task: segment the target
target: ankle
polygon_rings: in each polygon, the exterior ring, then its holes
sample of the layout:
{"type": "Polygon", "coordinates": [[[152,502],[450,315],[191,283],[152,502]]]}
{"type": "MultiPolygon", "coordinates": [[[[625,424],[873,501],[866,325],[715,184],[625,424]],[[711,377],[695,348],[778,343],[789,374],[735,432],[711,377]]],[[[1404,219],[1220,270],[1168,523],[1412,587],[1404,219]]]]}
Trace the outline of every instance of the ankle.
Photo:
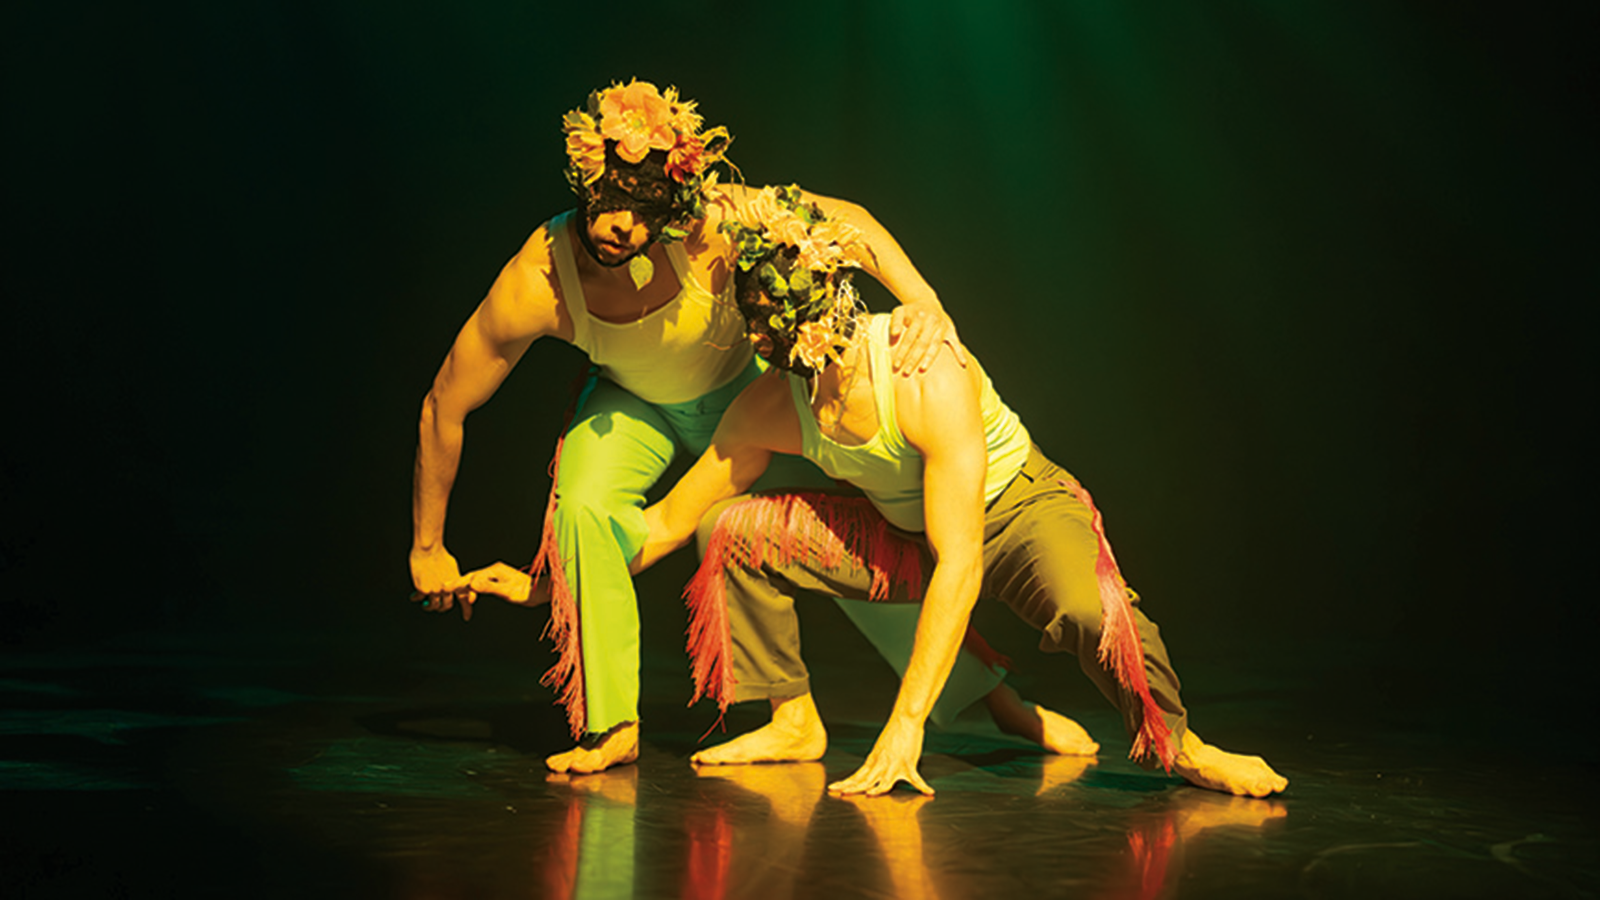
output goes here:
{"type": "Polygon", "coordinates": [[[772,724],[785,731],[797,734],[806,734],[822,730],[822,722],[812,697],[810,693],[788,698],[773,698],[772,703],[772,724]]]}

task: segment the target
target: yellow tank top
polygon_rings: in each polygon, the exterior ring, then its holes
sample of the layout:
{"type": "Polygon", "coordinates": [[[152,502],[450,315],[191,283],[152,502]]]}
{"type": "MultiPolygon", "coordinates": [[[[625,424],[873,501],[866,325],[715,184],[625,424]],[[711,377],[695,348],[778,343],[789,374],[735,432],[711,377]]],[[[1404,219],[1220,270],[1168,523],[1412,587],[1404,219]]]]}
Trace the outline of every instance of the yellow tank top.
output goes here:
{"type": "Polygon", "coordinates": [[[663,244],[666,254],[680,283],[680,292],[670,301],[636,321],[620,325],[595,318],[588,313],[573,254],[571,229],[574,214],[570,211],[552,219],[547,228],[565,304],[573,324],[573,343],[600,367],[606,377],[642,399],[655,404],[674,404],[694,400],[728,383],[748,365],[753,353],[733,297],[733,280],[730,276],[722,297],[714,296],[695,279],[682,243],[663,244]]]}
{"type": "MultiPolygon", "coordinates": [[[[903,530],[917,532],[925,530],[923,499],[923,459],[918,451],[906,442],[898,423],[889,348],[889,315],[872,315],[867,325],[868,358],[879,424],[878,432],[864,444],[851,446],[834,442],[821,433],[812,411],[806,380],[790,374],[791,393],[802,428],[802,453],[829,476],[858,486],[890,523],[903,530]]],[[[1017,415],[1004,404],[985,373],[981,396],[981,409],[988,451],[988,463],[985,484],[985,503],[992,502],[1016,476],[1028,458],[1032,440],[1017,415]]]]}

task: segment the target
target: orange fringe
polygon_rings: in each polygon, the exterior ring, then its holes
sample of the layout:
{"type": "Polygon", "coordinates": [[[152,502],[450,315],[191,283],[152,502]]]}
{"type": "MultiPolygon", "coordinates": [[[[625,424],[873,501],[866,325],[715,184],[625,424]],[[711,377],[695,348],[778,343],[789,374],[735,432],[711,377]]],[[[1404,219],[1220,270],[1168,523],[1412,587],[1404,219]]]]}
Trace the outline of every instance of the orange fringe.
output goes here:
{"type": "Polygon", "coordinates": [[[587,730],[586,701],[579,609],[565,572],[566,559],[560,552],[554,526],[554,517],[558,501],[557,485],[564,437],[575,415],[582,390],[591,376],[586,372],[575,382],[573,401],[567,412],[548,472],[551,479],[551,487],[544,518],[539,551],[528,570],[536,589],[542,574],[548,572],[550,579],[551,617],[541,635],[541,640],[548,638],[555,644],[558,660],[541,678],[540,683],[555,690],[558,702],[566,707],[569,726],[574,739],[580,739],[587,730]]]}
{"type": "MultiPolygon", "coordinates": [[[[701,565],[684,592],[690,615],[686,648],[691,658],[695,689],[690,705],[707,696],[717,702],[720,716],[732,701],[737,681],[732,674],[725,573],[729,564],[758,569],[771,560],[774,565],[814,564],[822,568],[835,568],[847,557],[873,573],[867,599],[885,601],[896,587],[903,586],[912,600],[924,595],[920,546],[898,535],[866,498],[808,492],[748,498],[725,509],[718,519],[701,565]]],[[[1011,668],[1011,660],[995,651],[969,623],[963,646],[991,668],[1011,668]]]]}
{"type": "Polygon", "coordinates": [[[1138,696],[1143,708],[1142,722],[1133,739],[1130,758],[1141,758],[1153,752],[1158,755],[1166,771],[1170,772],[1176,755],[1173,739],[1162,712],[1150,693],[1141,642],[1127,597],[1127,588],[1105,533],[1101,514],[1094,505],[1090,493],[1079,483],[1065,480],[1058,482],[1073,493],[1092,514],[1092,527],[1099,541],[1096,570],[1102,609],[1102,632],[1097,651],[1098,659],[1110,666],[1122,687],[1138,696]]]}

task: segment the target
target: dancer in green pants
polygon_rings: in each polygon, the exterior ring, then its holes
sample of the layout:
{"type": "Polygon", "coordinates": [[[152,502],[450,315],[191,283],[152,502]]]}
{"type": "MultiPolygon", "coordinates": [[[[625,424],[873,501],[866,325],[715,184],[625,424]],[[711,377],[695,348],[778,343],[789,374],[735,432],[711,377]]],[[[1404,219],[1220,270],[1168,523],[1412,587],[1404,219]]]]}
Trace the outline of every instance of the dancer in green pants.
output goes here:
{"type": "MultiPolygon", "coordinates": [[[[430,610],[469,609],[476,595],[443,543],[446,507],[462,453],[465,416],[490,398],[533,342],[548,335],[580,347],[597,367],[561,445],[536,571],[548,577],[558,662],[545,677],[566,706],[577,748],[546,760],[554,771],[596,771],[636,757],[638,744],[638,612],[627,562],[639,552],[647,532],[642,512],[644,495],[677,452],[702,453],[727,403],[759,372],[730,293],[737,250],[719,231],[728,204],[749,193],[741,186],[719,186],[713,168],[724,156],[730,136],[724,127],[705,129],[693,103],[636,80],[595,92],[587,108],[566,115],[568,175],[581,207],[541,225],[503,270],[457,337],[422,406],[414,483],[411,570],[417,598],[430,610]]],[[[896,364],[909,372],[923,365],[955,333],[936,296],[891,237],[863,208],[843,201],[811,198],[868,235],[873,261],[867,268],[904,304],[896,312],[896,364]]],[[[914,618],[898,627],[909,636],[914,618]]]]}

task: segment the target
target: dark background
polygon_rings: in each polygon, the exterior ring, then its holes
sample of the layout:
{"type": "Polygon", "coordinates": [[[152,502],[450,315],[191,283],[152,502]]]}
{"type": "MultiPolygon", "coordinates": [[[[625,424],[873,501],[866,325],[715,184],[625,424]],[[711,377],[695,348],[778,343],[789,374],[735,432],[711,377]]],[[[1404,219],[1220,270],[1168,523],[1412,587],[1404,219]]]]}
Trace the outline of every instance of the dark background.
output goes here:
{"type": "MultiPolygon", "coordinates": [[[[453,336],[503,264],[539,222],[570,205],[558,120],[593,88],[634,76],[677,87],[737,136],[733,157],[751,183],[794,183],[865,204],[901,239],[1036,440],[1094,489],[1122,563],[1183,660],[1256,678],[1325,679],[1329,697],[1388,704],[1434,728],[1533,721],[1564,728],[1591,713],[1588,487],[1579,432],[1593,417],[1594,262],[1593,17],[1588,4],[1222,3],[1131,9],[1122,4],[808,3],[421,4],[338,1],[23,5],[5,13],[6,207],[4,354],[9,384],[0,452],[0,644],[45,651],[152,630],[194,630],[226,642],[264,633],[327,635],[326,666],[341,666],[341,641],[417,655],[456,645],[530,654],[530,673],[544,666],[531,619],[487,608],[470,627],[429,619],[408,605],[409,480],[418,405],[453,336]]],[[[531,557],[547,488],[545,469],[580,356],[553,342],[533,348],[495,400],[472,417],[447,536],[464,565],[531,557]]],[[[645,584],[647,653],[671,653],[683,623],[673,599],[687,562],[645,584]]]]}

